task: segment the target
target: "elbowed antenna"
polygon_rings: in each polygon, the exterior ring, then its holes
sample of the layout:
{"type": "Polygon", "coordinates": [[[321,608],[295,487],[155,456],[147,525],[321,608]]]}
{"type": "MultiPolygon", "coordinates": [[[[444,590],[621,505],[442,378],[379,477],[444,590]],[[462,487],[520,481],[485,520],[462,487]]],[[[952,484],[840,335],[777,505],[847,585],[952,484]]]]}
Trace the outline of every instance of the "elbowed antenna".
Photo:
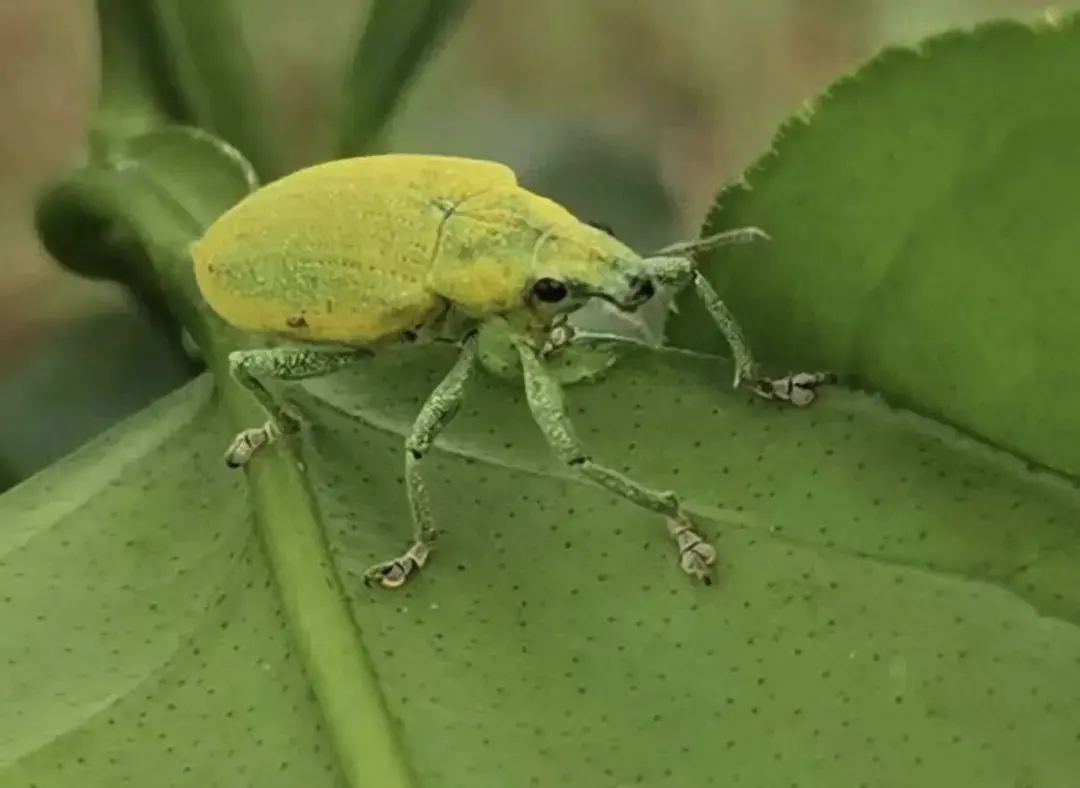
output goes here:
{"type": "Polygon", "coordinates": [[[648,255],[652,257],[686,255],[697,252],[705,251],[721,246],[740,243],[748,243],[755,240],[771,240],[769,235],[759,228],[755,227],[743,227],[725,231],[691,241],[677,242],[648,255]]]}

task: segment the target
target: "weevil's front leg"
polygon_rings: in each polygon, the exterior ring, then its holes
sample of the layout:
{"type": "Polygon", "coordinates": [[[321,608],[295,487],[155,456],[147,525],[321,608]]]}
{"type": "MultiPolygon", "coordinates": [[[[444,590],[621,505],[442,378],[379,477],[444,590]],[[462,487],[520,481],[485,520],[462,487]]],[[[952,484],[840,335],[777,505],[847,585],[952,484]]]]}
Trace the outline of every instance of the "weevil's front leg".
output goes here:
{"type": "Polygon", "coordinates": [[[232,377],[255,396],[267,414],[267,421],[261,426],[244,430],[237,435],[225,453],[225,461],[228,466],[235,468],[246,464],[256,452],[278,440],[283,435],[297,430],[298,422],[276,400],[258,378],[266,377],[293,381],[330,374],[363,357],[369,356],[371,352],[362,349],[325,351],[294,348],[276,348],[235,351],[229,355],[229,367],[232,377]]]}
{"type": "Polygon", "coordinates": [[[364,578],[367,583],[376,582],[387,589],[400,587],[423,567],[429,557],[436,533],[427,490],[421,475],[421,462],[439,434],[453,418],[464,398],[467,384],[475,368],[478,355],[476,335],[470,335],[461,344],[462,352],[454,366],[429,396],[416,419],[405,444],[405,472],[407,492],[414,532],[414,541],[407,551],[399,556],[371,567],[365,573],[364,578]]]}
{"type": "Polygon", "coordinates": [[[568,415],[561,386],[544,366],[537,352],[525,341],[515,337],[514,341],[522,360],[527,399],[535,420],[555,454],[559,459],[600,486],[646,509],[663,515],[679,550],[680,564],[684,572],[709,584],[711,580],[711,569],[716,560],[716,550],[700,536],[674,493],[652,490],[615,471],[604,467],[592,461],[577,436],[568,415]]]}
{"type": "Polygon", "coordinates": [[[649,259],[650,273],[657,281],[674,289],[676,294],[691,283],[710,314],[731,350],[734,363],[734,387],[738,388],[744,380],[758,381],[757,367],[739,324],[707,280],[698,272],[689,258],[676,256],[657,256],[649,259]]]}
{"type": "Polygon", "coordinates": [[[835,382],[835,376],[827,372],[805,372],[791,373],[781,378],[774,379],[761,376],[739,325],[715,290],[702,274],[695,269],[693,273],[693,283],[697,293],[731,348],[735,364],[735,374],[734,385],[736,389],[744,381],[748,382],[753,392],[764,399],[782,401],[800,407],[808,406],[815,398],[817,388],[822,385],[835,382]]]}
{"type": "Polygon", "coordinates": [[[654,349],[655,345],[650,343],[643,339],[609,332],[602,332],[579,328],[569,323],[564,323],[552,329],[540,351],[541,358],[545,359],[571,346],[586,346],[590,348],[603,349],[607,346],[619,346],[649,349],[654,349]]]}
{"type": "MultiPolygon", "coordinates": [[[[835,382],[835,376],[829,373],[815,372],[811,373],[791,373],[781,378],[770,378],[755,376],[751,378],[736,377],[736,386],[741,385],[745,379],[753,392],[764,399],[784,402],[800,407],[808,406],[816,397],[816,390],[822,385],[835,382]]],[[[639,338],[582,329],[566,324],[553,330],[541,351],[541,356],[546,358],[568,347],[583,345],[599,349],[609,346],[621,345],[651,349],[655,346],[639,338]]]]}
{"type": "Polygon", "coordinates": [[[816,398],[817,389],[823,385],[835,383],[837,379],[833,373],[825,372],[795,372],[780,378],[759,378],[752,381],[751,390],[763,399],[788,403],[798,407],[806,407],[816,398]]]}
{"type": "Polygon", "coordinates": [[[696,292],[731,349],[735,369],[733,386],[737,389],[744,380],[755,381],[759,379],[757,365],[739,324],[726,305],[706,279],[695,269],[691,277],[696,292]]]}

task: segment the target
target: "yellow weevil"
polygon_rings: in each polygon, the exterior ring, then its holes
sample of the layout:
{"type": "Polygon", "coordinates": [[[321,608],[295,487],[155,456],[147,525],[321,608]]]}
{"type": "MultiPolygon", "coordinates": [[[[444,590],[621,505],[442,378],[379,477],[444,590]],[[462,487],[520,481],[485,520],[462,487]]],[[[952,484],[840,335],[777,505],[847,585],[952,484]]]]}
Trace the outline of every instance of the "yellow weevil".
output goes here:
{"type": "Polygon", "coordinates": [[[304,169],[257,190],[220,217],[194,247],[195,276],[202,295],[217,315],[241,330],[286,340],[288,346],[233,352],[229,358],[231,375],[257,398],[269,416],[264,425],[238,433],[226,454],[226,464],[236,468],[298,424],[258,379],[298,380],[329,374],[378,350],[438,341],[460,346],[459,360],[429,396],[405,442],[405,477],[414,530],[413,543],[405,553],[368,569],[364,579],[399,588],[426,564],[436,532],[421,471],[422,459],[463,401],[467,381],[480,362],[477,337],[482,330],[504,331],[520,357],[528,404],[556,457],[602,487],[664,517],[677,546],[683,571],[708,583],[717,553],[699,534],[674,493],[653,490],[593,461],[578,439],[566,411],[561,386],[546,367],[545,356],[568,345],[611,340],[611,336],[571,330],[565,318],[593,298],[630,313],[638,309],[663,286],[681,287],[692,282],[733,351],[736,388],[745,381],[762,397],[806,406],[827,374],[802,372],[777,379],[761,378],[737,324],[708,282],[696,271],[690,255],[705,248],[765,235],[752,228],[731,231],[640,257],[602,228],[581,221],[559,205],[520,187],[512,170],[493,162],[430,155],[382,155],[334,161],[304,169]]]}

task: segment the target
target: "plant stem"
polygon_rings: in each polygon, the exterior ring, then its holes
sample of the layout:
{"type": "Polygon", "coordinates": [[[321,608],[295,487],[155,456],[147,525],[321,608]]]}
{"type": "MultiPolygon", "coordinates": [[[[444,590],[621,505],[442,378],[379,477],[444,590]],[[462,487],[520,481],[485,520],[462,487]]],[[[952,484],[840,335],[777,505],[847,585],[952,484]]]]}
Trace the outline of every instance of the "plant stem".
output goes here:
{"type": "Polygon", "coordinates": [[[340,112],[335,153],[337,157],[364,155],[378,148],[387,126],[416,77],[430,58],[441,46],[468,9],[471,0],[374,0],[363,32],[358,41],[345,82],[345,89],[340,112]]]}

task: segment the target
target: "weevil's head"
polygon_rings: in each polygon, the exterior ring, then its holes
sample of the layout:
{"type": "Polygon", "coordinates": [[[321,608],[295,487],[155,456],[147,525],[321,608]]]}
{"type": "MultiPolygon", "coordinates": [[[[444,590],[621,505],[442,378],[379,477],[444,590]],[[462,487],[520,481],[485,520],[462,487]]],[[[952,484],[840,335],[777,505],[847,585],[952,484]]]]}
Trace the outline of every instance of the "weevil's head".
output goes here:
{"type": "Polygon", "coordinates": [[[642,258],[615,237],[603,226],[577,223],[552,230],[538,244],[532,261],[530,278],[525,295],[529,308],[539,316],[554,318],[573,312],[593,300],[601,300],[623,311],[634,312],[655,296],[661,284],[647,258],[642,258]]]}
{"type": "Polygon", "coordinates": [[[624,312],[636,312],[666,286],[678,287],[689,281],[694,271],[693,254],[723,245],[768,237],[756,228],[738,228],[691,241],[676,243],[645,257],[639,256],[613,236],[609,228],[598,224],[577,223],[573,226],[559,227],[543,238],[535,253],[526,299],[533,312],[541,316],[557,317],[576,310],[591,300],[603,301],[624,312]]]}

